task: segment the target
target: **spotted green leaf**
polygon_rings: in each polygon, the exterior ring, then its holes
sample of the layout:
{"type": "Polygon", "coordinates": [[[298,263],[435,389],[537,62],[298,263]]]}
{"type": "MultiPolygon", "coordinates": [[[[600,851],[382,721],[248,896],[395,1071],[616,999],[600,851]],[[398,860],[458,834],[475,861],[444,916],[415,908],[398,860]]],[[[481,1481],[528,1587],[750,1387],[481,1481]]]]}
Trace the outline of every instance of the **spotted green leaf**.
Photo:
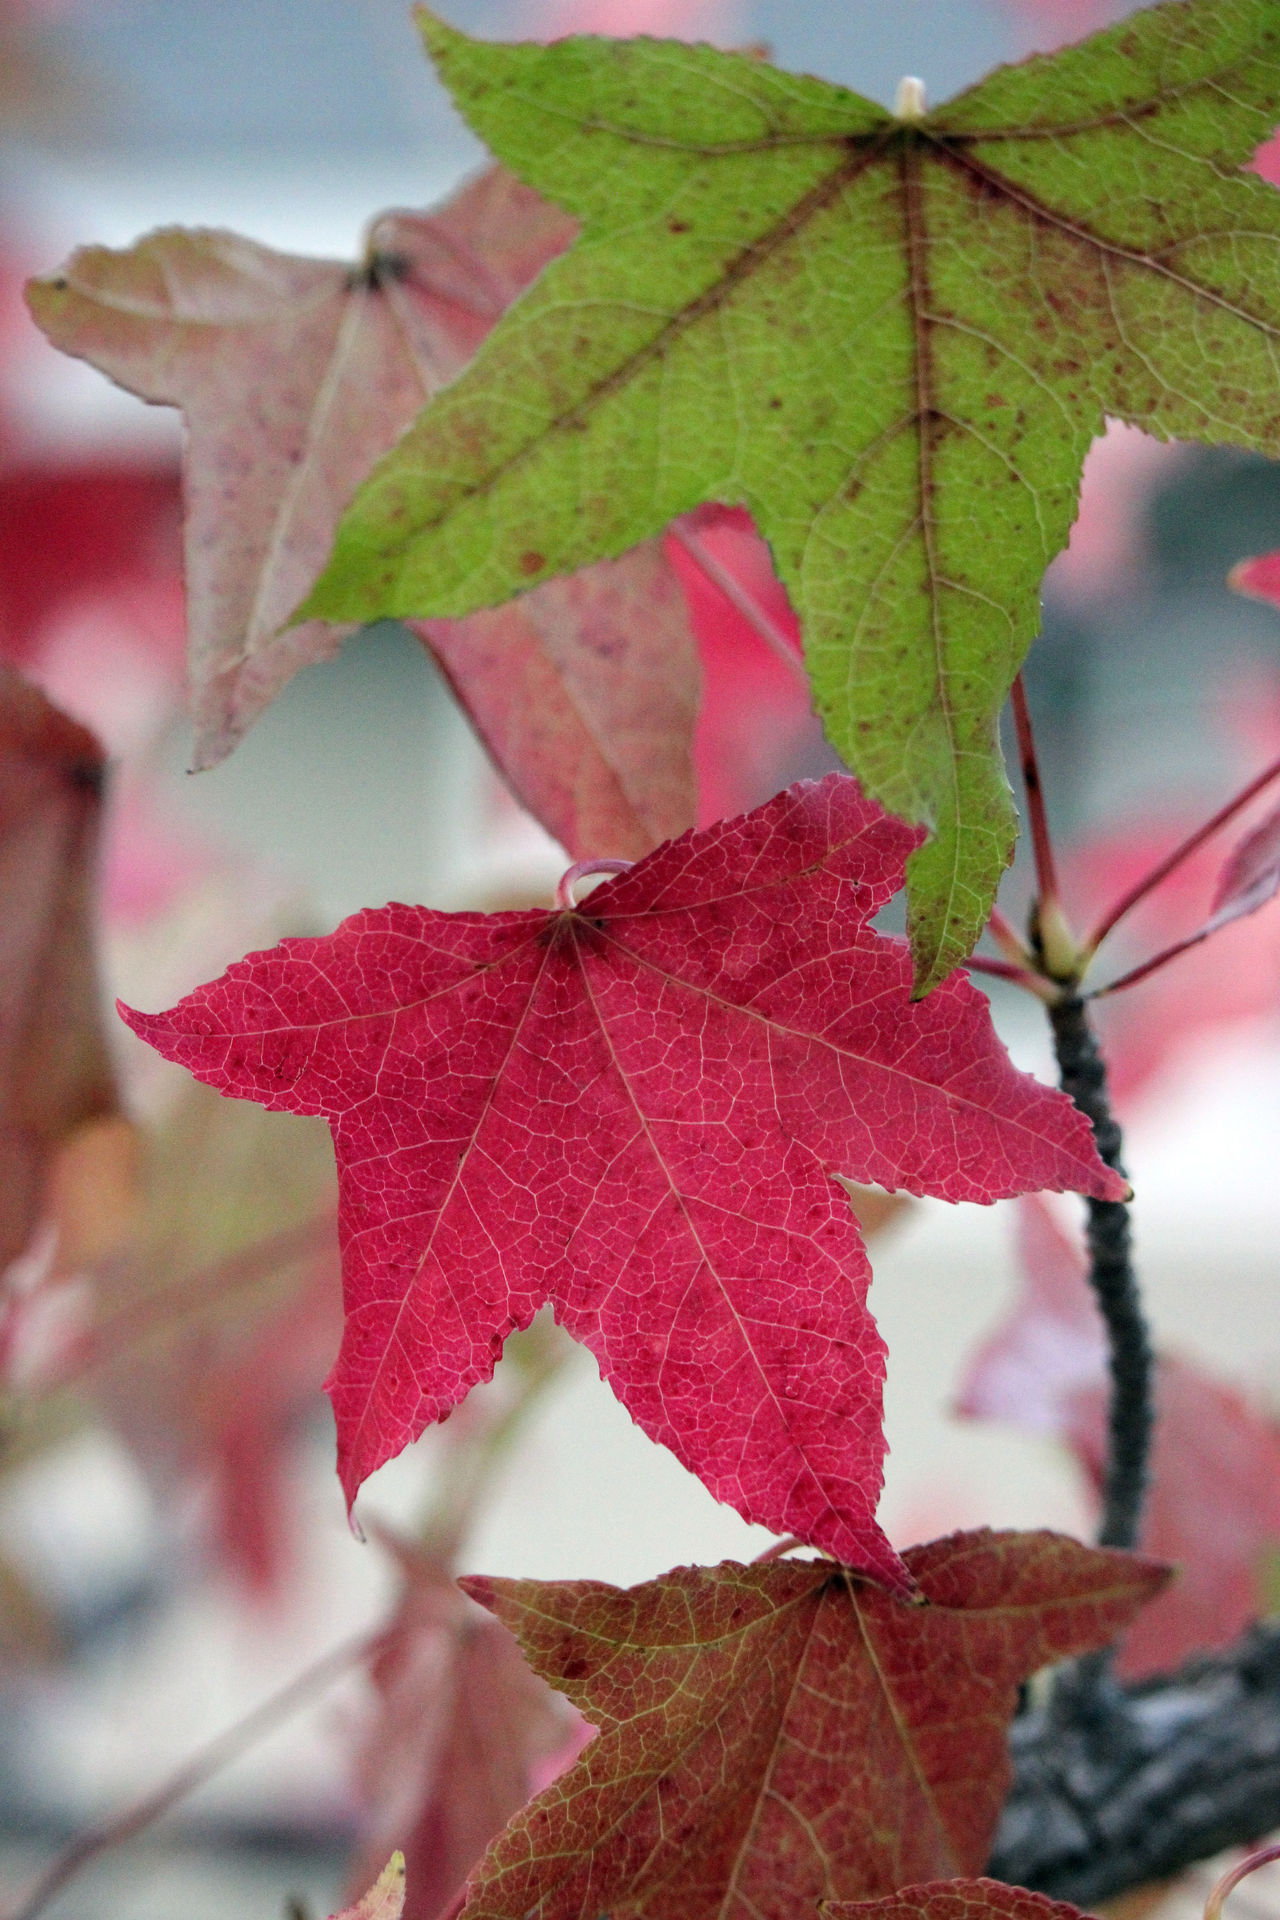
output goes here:
{"type": "Polygon", "coordinates": [[[1108,414],[1154,433],[1280,452],[1280,195],[1243,167],[1280,117],[1280,9],[1273,0],[1183,0],[1150,9],[1066,51],[1002,70],[932,113],[905,87],[901,118],[849,91],[703,46],[580,38],[547,45],[479,43],[420,9],[425,42],[462,113],[503,162],[580,221],[580,239],[507,315],[465,375],[437,398],[356,496],[307,612],[340,619],[461,614],[640,541],[702,500],[746,505],[762,528],[801,617],[814,693],[832,742],[886,807],[932,830],[908,872],[917,990],[925,991],[971,948],[1011,852],[1016,822],[996,740],[999,709],[1037,625],[1039,579],[1069,533],[1084,453],[1108,414]]]}

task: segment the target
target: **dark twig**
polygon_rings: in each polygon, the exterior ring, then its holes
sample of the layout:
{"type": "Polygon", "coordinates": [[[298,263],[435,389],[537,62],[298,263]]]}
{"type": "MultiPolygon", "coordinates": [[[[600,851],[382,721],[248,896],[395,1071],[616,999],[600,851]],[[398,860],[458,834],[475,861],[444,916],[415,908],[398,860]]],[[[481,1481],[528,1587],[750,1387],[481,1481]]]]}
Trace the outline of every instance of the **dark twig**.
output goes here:
{"type": "MultiPolygon", "coordinates": [[[[1091,1280],[1108,1333],[1112,1379],[1108,1455],[1099,1544],[1132,1550],[1138,1543],[1152,1425],[1152,1355],[1130,1255],[1129,1209],[1125,1202],[1089,1199],[1087,1230],[1091,1280]]],[[[1105,1070],[1081,995],[1070,992],[1048,1009],[1062,1088],[1091,1123],[1100,1156],[1109,1167],[1123,1175],[1121,1132],[1109,1108],[1105,1070]]]]}
{"type": "Polygon", "coordinates": [[[1226,1653],[1194,1661],[1177,1674],[1114,1689],[1115,1720],[1125,1737],[1103,1742],[1087,1719],[1066,1723],[1054,1704],[1025,1714],[1011,1728],[1014,1781],[987,1870],[995,1877],[1089,1909],[1129,1889],[1173,1875],[1226,1847],[1250,1843],[1280,1821],[1280,1624],[1257,1626],[1226,1653]]]}

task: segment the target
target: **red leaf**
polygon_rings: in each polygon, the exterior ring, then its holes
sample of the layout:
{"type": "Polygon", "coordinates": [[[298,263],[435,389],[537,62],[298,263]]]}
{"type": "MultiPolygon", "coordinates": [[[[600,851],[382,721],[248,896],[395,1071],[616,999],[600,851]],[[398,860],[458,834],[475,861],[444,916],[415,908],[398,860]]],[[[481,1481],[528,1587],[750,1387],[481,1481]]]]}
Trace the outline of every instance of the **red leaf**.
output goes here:
{"type": "Polygon", "coordinates": [[[380,1704],[356,1761],[367,1812],[364,1841],[351,1881],[362,1887],[393,1845],[406,1857],[409,1889],[403,1920],[437,1920],[493,1837],[530,1796],[538,1772],[566,1743],[574,1713],[529,1669],[509,1632],[463,1594],[443,1570],[408,1547],[388,1542],[400,1563],[405,1582],[399,1607],[371,1671],[380,1704]]]}
{"type": "Polygon", "coordinates": [[[799,625],[774,571],[769,551],[745,510],[709,507],[684,517],[667,537],[666,553],[683,589],[701,658],[703,694],[694,741],[701,826],[749,810],[797,778],[825,771],[834,761],[813,710],[809,685],[803,670],[799,625]]]}
{"type": "Polygon", "coordinates": [[[882,1346],[864,1302],[870,1273],[853,1216],[830,1175],[979,1202],[1043,1185],[1117,1196],[1122,1184],[1099,1163],[1087,1125],[1062,1095],[1015,1071],[991,1026],[986,1001],[962,975],[913,1004],[908,950],[867,925],[896,889],[918,833],[883,815],[844,777],[781,794],[757,813],[669,844],[571,909],[476,916],[397,906],[356,914],[333,935],[250,957],[164,1015],[124,1014],[155,1048],[228,1094],[329,1119],[338,1153],[348,1316],[342,1351],[330,1384],[349,1499],[365,1476],[490,1375],[503,1339],[551,1299],[563,1324],[590,1347],[635,1420],[747,1517],[808,1539],[901,1585],[901,1566],[874,1521],[882,1464],[882,1346]]]}
{"type": "Polygon", "coordinates": [[[1079,1909],[1066,1902],[1055,1901],[1042,1894],[983,1878],[945,1880],[904,1887],[892,1895],[877,1900],[823,1903],[821,1920],[1085,1920],[1079,1909]]]}
{"type": "Polygon", "coordinates": [[[46,1176],[53,1154],[80,1124],[116,1111],[118,1097],[99,1017],[98,988],[91,930],[92,878],[101,807],[103,756],[97,741],[12,670],[0,668],[0,1271],[24,1249],[40,1214],[46,1176]]]}
{"type": "MultiPolygon", "coordinates": [[[[1280,1541],[1280,1426],[1192,1364],[1168,1355],[1158,1361],[1156,1387],[1157,1420],[1142,1543],[1144,1551],[1178,1567],[1181,1576],[1140,1618],[1123,1641],[1117,1668],[1125,1678],[1137,1678],[1176,1667],[1194,1653],[1225,1646],[1270,1606],[1269,1582],[1280,1541]]],[[[1001,1419],[1031,1434],[1054,1434],[1071,1447],[1095,1494],[1100,1496],[1106,1454],[1107,1370],[1105,1338],[1088,1283],[1082,1248],[1065,1237],[1042,1202],[1025,1198],[1018,1209],[1025,1288],[1011,1315],[973,1357],[956,1405],[966,1417],[1001,1419]]]]}
{"type": "Polygon", "coordinates": [[[529,1661],[601,1728],[577,1764],[514,1818],[470,1880],[464,1920],[586,1920],[605,1911],[688,1920],[793,1920],[821,1898],[854,1899],[894,1890],[905,1882],[978,1871],[985,1862],[1010,1775],[1006,1736],[1021,1679],[1045,1664],[1105,1643],[1164,1581],[1164,1570],[1129,1556],[1100,1552],[1052,1535],[977,1532],[910,1549],[905,1559],[926,1604],[912,1605],[826,1561],[683,1568],[626,1592],[592,1581],[556,1583],[470,1578],[461,1583],[517,1633],[529,1661]]]}
{"type": "MultiPolygon", "coordinates": [[[[166,229],[123,251],[81,248],[61,273],[28,289],[34,317],[57,346],[90,361],[135,394],[183,408],[188,427],[186,553],[196,765],[217,763],[300,667],[332,654],[353,628],[287,624],[326,560],[341,507],[434,391],[459,373],[505,308],[573,238],[574,223],[508,174],[491,169],[433,214],[389,213],[372,223],[368,258],[360,265],[281,254],[229,233],[166,229]]],[[[519,797],[575,856],[640,854],[694,820],[691,740],[699,689],[696,655],[678,587],[656,543],[533,592],[500,612],[418,627],[519,797]]]]}

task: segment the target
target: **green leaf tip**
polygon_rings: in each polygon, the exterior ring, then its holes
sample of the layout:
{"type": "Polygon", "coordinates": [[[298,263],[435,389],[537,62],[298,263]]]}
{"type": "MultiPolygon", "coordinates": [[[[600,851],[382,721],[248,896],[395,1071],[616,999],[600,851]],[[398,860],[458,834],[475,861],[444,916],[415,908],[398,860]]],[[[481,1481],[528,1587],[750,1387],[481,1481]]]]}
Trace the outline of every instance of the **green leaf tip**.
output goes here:
{"type": "Polygon", "coordinates": [[[342,619],[459,615],[642,541],[703,500],[745,505],[755,516],[802,621],[814,698],[832,742],[882,805],[932,831],[908,872],[918,990],[927,990],[972,949],[1012,850],[1017,825],[996,738],[999,710],[1039,623],[1039,581],[1071,530],[1084,454],[1108,414],[1160,435],[1280,452],[1280,195],[1241,168],[1280,119],[1280,7],[1272,0],[1168,0],[1057,54],[1003,69],[920,121],[898,121],[859,95],[737,55],[670,42],[579,39],[546,45],[477,43],[420,9],[424,37],[461,111],[504,162],[581,222],[581,238],[504,318],[463,378],[440,394],[354,500],[307,613],[342,619]]]}

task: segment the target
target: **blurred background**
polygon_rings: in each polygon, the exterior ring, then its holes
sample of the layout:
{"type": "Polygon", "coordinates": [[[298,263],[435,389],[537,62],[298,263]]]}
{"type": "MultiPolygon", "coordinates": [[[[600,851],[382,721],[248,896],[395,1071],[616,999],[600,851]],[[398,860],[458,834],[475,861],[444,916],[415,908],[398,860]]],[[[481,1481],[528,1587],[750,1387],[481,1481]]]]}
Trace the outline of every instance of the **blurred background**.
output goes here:
{"type": "MultiPolygon", "coordinates": [[[[7,1350],[0,1460],[0,1915],[92,1823],[112,1819],[295,1679],[299,1691],[165,1820],[99,1857],[44,1909],[54,1920],[324,1914],[403,1828],[429,1825],[464,1688],[457,1624],[433,1583],[445,1563],[497,1573],[641,1580],[680,1562],[750,1557],[769,1544],[632,1427],[585,1355],[539,1324],[468,1410],[377,1475],[359,1501],[364,1544],[346,1526],[321,1382],[338,1341],[331,1158],[324,1130],[202,1095],[111,1024],[131,1131],[93,1140],[91,1190],[123,1154],[141,1158],[136,1216],[110,1256],[38,1236],[5,1278],[4,1310],[25,1315],[7,1350]],[[399,1636],[370,1671],[368,1637],[394,1616],[399,1636]],[[410,1564],[380,1526],[424,1555],[410,1564]]],[[[183,695],[178,414],[143,404],[48,346],[25,315],[20,285],[89,241],[122,248],[156,225],[225,226],[284,251],[356,260],[372,215],[436,202],[484,160],[430,73],[401,0],[0,0],[0,653],[103,741],[112,769],[97,897],[104,992],[148,1009],[168,1004],[248,949],[395,898],[447,909],[546,899],[567,857],[506,793],[422,644],[388,624],[296,676],[223,766],[194,777],[183,695]]],[[[1028,680],[1070,904],[1088,921],[1150,861],[1280,750],[1280,612],[1226,589],[1235,561],[1280,547],[1280,471],[1234,453],[1163,447],[1116,428],[1095,448],[1073,546],[1052,569],[1028,680]]],[[[1280,909],[1273,906],[1107,1008],[1144,1271],[1159,1345],[1199,1372],[1190,1425],[1218,1425],[1240,1457],[1173,1461],[1188,1526],[1224,1522],[1202,1545],[1210,1603],[1232,1585],[1220,1637],[1280,1596],[1275,1476],[1280,1377],[1274,1277],[1280,1210],[1280,909]]],[[[899,1545],[965,1524],[1091,1526],[1089,1448],[1075,1427],[966,1386],[966,1367],[1028,1282],[1049,1272],[1075,1217],[912,1203],[875,1233],[873,1304],[889,1343],[887,1529],[899,1545]]],[[[1128,11],[1070,0],[448,0],[449,20],[492,37],[647,31],[747,45],[887,101],[907,72],[939,99],[1011,59],[1128,11]]],[[[786,677],[751,630],[708,602],[694,612],[709,690],[698,750],[706,795],[724,742],[754,742],[715,789],[741,806],[831,762],[786,677]]],[[[1212,855],[1125,929],[1115,970],[1197,923],[1216,871],[1212,855]]],[[[1048,1046],[1035,1005],[997,993],[997,1017],[1020,1063],[1049,1076],[1048,1046]]],[[[543,1702],[528,1777],[545,1778],[579,1736],[543,1702]]],[[[1095,1359],[1055,1353],[1059,1388],[1093,1390],[1095,1359]]],[[[1030,890],[1020,862],[1001,901],[1018,921],[1030,890]]]]}

